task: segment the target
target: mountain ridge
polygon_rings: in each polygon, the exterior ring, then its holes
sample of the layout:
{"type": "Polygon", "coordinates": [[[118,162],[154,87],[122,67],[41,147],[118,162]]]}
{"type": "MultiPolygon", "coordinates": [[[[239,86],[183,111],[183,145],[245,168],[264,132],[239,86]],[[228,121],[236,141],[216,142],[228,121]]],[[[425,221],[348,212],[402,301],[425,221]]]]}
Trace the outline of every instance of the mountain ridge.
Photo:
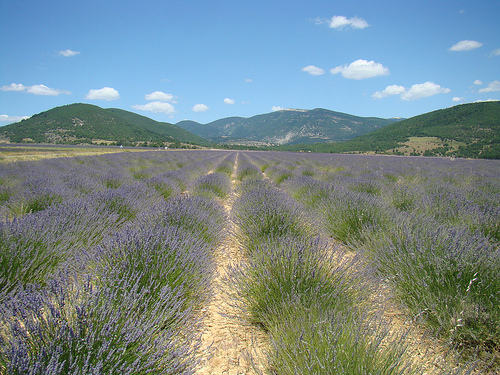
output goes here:
{"type": "Polygon", "coordinates": [[[418,155],[429,156],[441,156],[475,158],[500,159],[500,101],[468,103],[429,112],[403,120],[345,142],[340,142],[332,144],[324,144],[285,146],[277,148],[281,150],[298,151],[309,151],[339,153],[364,153],[368,152],[414,156],[418,155]]]}
{"type": "Polygon", "coordinates": [[[78,103],[54,108],[17,123],[0,127],[0,142],[58,143],[65,144],[106,143],[142,146],[167,145],[180,146],[180,142],[223,148],[326,152],[333,153],[378,153],[398,155],[410,155],[462,157],[500,159],[500,101],[463,104],[426,113],[407,119],[394,119],[365,118],[319,108],[311,110],[291,109],[262,114],[247,118],[234,116],[217,120],[203,125],[193,121],[181,121],[177,125],[158,122],[142,115],[116,108],[104,109],[94,105],[78,103]],[[325,123],[329,125],[329,130],[344,133],[357,126],[369,132],[344,141],[332,141],[332,135],[325,132],[325,123]],[[190,126],[197,127],[211,142],[184,129],[190,126]],[[369,126],[376,130],[368,131],[369,126]]]}
{"type": "Polygon", "coordinates": [[[300,109],[286,109],[252,116],[247,118],[235,116],[216,120],[206,124],[200,124],[194,121],[180,121],[177,125],[191,132],[216,143],[274,145],[322,142],[334,142],[345,141],[370,132],[376,129],[393,123],[400,120],[394,119],[385,119],[374,117],[362,117],[320,108],[310,110],[300,109]]]}

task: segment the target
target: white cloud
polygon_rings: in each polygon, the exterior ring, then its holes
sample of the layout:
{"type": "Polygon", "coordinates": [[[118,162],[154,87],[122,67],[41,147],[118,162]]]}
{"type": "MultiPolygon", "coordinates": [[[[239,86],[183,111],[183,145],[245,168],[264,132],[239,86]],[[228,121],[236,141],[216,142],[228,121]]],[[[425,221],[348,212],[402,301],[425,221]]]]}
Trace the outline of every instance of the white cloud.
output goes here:
{"type": "Polygon", "coordinates": [[[36,95],[56,96],[61,94],[65,94],[69,95],[72,93],[68,91],[50,88],[44,85],[40,85],[26,86],[19,84],[12,83],[11,85],[1,87],[0,89],[3,91],[17,91],[19,92],[24,91],[36,95]]]}
{"type": "Polygon", "coordinates": [[[386,87],[383,91],[376,92],[371,96],[375,99],[381,99],[393,95],[400,95],[401,99],[406,101],[415,100],[426,97],[432,96],[438,94],[442,94],[451,92],[450,88],[444,88],[432,82],[429,81],[422,84],[416,84],[411,86],[411,88],[407,89],[402,86],[394,85],[386,87]]]}
{"type": "Polygon", "coordinates": [[[67,94],[67,95],[71,94],[71,92],[67,91],[50,88],[44,85],[35,85],[31,86],[28,86],[26,91],[33,94],[37,95],[56,96],[62,94],[67,94]]]}
{"type": "Polygon", "coordinates": [[[479,80],[476,80],[472,83],[475,85],[482,85],[483,83],[483,82],[479,80]]]}
{"type": "Polygon", "coordinates": [[[0,89],[3,91],[24,91],[26,90],[26,86],[19,84],[12,83],[11,85],[6,86],[2,86],[0,89]]]}
{"type": "Polygon", "coordinates": [[[444,88],[439,85],[429,81],[422,84],[415,84],[409,89],[405,92],[401,94],[401,99],[406,101],[417,100],[421,98],[428,97],[439,94],[444,94],[452,91],[448,88],[444,88]]]}
{"type": "Polygon", "coordinates": [[[451,47],[450,46],[449,51],[467,51],[481,47],[483,44],[477,41],[467,40],[462,40],[451,47]]]}
{"type": "Polygon", "coordinates": [[[252,79],[247,78],[246,80],[245,78],[245,82],[249,83],[253,82],[252,79]]]}
{"type": "Polygon", "coordinates": [[[166,93],[159,91],[158,91],[153,92],[153,93],[145,95],[145,99],[149,101],[157,101],[172,102],[174,98],[175,97],[171,94],[166,93]]]}
{"type": "Polygon", "coordinates": [[[176,112],[174,106],[171,104],[166,102],[158,101],[154,101],[143,105],[132,105],[132,108],[144,111],[147,111],[155,113],[163,113],[168,115],[172,115],[176,112]]]}
{"type": "Polygon", "coordinates": [[[284,110],[284,108],[280,106],[273,106],[271,109],[273,112],[276,111],[284,110]]]}
{"type": "Polygon", "coordinates": [[[498,48],[494,50],[490,53],[490,55],[488,56],[492,57],[496,56],[500,56],[500,48],[498,48]]]}
{"type": "Polygon", "coordinates": [[[462,101],[466,98],[463,97],[453,97],[452,100],[453,102],[457,102],[462,101]]]}
{"type": "Polygon", "coordinates": [[[235,100],[234,99],[226,98],[224,100],[225,105],[226,104],[231,105],[235,104],[235,100]]]}
{"type": "Polygon", "coordinates": [[[376,92],[371,96],[376,99],[381,99],[390,96],[395,95],[399,95],[405,92],[406,90],[403,86],[393,85],[389,86],[388,86],[382,91],[376,92]]]}
{"type": "Polygon", "coordinates": [[[193,106],[192,109],[195,112],[204,112],[208,110],[210,108],[207,105],[203,104],[197,104],[193,106]]]}
{"type": "Polygon", "coordinates": [[[315,21],[316,24],[322,24],[326,23],[331,28],[342,30],[346,27],[350,27],[356,29],[364,29],[370,25],[363,19],[358,17],[348,18],[344,16],[334,16],[330,19],[324,20],[326,19],[317,18],[315,21]]]}
{"type": "Polygon", "coordinates": [[[0,115],[0,122],[4,122],[13,123],[21,121],[25,119],[27,119],[31,116],[16,116],[0,115]]]}
{"type": "Polygon", "coordinates": [[[301,70],[301,71],[306,72],[312,75],[317,76],[322,75],[326,72],[324,70],[318,67],[311,65],[304,67],[301,70]]]}
{"type": "Polygon", "coordinates": [[[341,73],[344,78],[351,79],[359,80],[389,74],[389,69],[381,64],[370,61],[360,59],[353,62],[347,66],[339,66],[330,70],[331,73],[334,74],[341,73]]]}
{"type": "Polygon", "coordinates": [[[474,101],[474,103],[487,102],[496,102],[500,101],[500,100],[496,99],[495,99],[489,98],[491,99],[481,100],[474,101]]]}
{"type": "Polygon", "coordinates": [[[80,53],[80,52],[69,50],[71,49],[67,49],[65,50],[59,51],[59,54],[65,57],[70,57],[81,54],[80,53]]]}
{"type": "Polygon", "coordinates": [[[107,87],[105,87],[101,89],[92,89],[90,90],[85,98],[87,99],[94,100],[102,100],[111,101],[115,100],[120,99],[120,97],[118,91],[113,88],[107,87]]]}
{"type": "Polygon", "coordinates": [[[480,89],[479,92],[480,93],[487,92],[500,91],[500,81],[496,81],[498,80],[490,82],[487,88],[480,89]]]}

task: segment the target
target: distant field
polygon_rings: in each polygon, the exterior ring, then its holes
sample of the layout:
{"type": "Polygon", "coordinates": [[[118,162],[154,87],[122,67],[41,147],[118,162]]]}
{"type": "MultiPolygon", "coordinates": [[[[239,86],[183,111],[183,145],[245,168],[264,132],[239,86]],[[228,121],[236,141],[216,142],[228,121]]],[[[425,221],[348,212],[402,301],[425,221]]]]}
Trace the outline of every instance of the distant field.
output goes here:
{"type": "Polygon", "coordinates": [[[454,151],[458,150],[459,146],[466,146],[466,144],[462,142],[453,141],[444,141],[439,138],[435,137],[410,137],[408,141],[402,144],[401,146],[391,150],[388,150],[388,152],[394,152],[401,153],[407,156],[414,154],[422,154],[426,151],[441,148],[447,148],[447,151],[454,151]]]}
{"type": "Polygon", "coordinates": [[[123,150],[118,147],[84,147],[66,146],[62,145],[58,146],[44,145],[29,145],[31,146],[22,145],[0,144],[0,163],[8,163],[16,161],[32,161],[51,158],[66,157],[92,155],[106,154],[127,151],[146,151],[143,149],[136,149],[128,148],[123,150]]]}

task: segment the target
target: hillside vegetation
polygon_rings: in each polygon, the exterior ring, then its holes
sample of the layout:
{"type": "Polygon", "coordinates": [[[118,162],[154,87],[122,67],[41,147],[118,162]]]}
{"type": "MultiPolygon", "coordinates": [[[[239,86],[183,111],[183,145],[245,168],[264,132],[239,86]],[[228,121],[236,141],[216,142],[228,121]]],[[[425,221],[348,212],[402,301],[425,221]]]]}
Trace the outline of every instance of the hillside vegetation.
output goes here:
{"type": "Polygon", "coordinates": [[[157,122],[149,118],[119,109],[104,109],[94,105],[78,103],[59,107],[40,113],[20,122],[2,127],[0,131],[0,137],[14,143],[28,142],[39,143],[50,143],[71,144],[114,143],[128,145],[174,142],[207,143],[199,137],[171,124],[157,122]]]}
{"type": "Polygon", "coordinates": [[[407,155],[442,156],[500,159],[500,102],[481,102],[460,105],[449,108],[431,112],[400,121],[349,141],[340,143],[328,144],[300,145],[285,148],[288,150],[301,151],[330,152],[334,153],[345,152],[371,152],[407,155]],[[417,147],[417,144],[426,146],[417,147]]]}
{"type": "Polygon", "coordinates": [[[181,121],[175,125],[158,121],[121,109],[104,109],[90,104],[73,104],[52,109],[17,123],[0,128],[0,141],[15,143],[99,144],[187,147],[183,143],[229,149],[250,149],[339,153],[377,153],[413,156],[435,156],[500,159],[500,101],[464,104],[427,113],[404,120],[360,117],[318,108],[311,110],[290,109],[254,116],[249,118],[235,117],[220,119],[204,125],[191,121],[181,121]]]}
{"type": "Polygon", "coordinates": [[[181,121],[177,125],[215,143],[221,143],[258,146],[263,145],[283,145],[322,142],[320,143],[345,141],[360,135],[366,134],[376,129],[384,127],[397,121],[396,119],[386,119],[371,117],[361,117],[319,108],[311,110],[295,109],[287,109],[254,116],[249,118],[231,117],[217,120],[207,124],[202,124],[192,121],[181,121]]]}

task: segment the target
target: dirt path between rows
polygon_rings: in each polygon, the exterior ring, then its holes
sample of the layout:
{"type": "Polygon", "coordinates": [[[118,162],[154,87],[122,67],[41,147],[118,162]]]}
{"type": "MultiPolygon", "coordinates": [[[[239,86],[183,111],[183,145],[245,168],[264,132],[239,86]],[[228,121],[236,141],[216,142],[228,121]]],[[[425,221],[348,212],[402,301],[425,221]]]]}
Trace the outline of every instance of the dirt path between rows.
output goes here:
{"type": "MultiPolygon", "coordinates": [[[[231,266],[237,264],[242,261],[244,256],[233,235],[234,229],[229,221],[228,234],[222,244],[216,251],[216,275],[214,281],[214,295],[204,310],[206,317],[202,323],[202,346],[199,355],[201,359],[201,363],[196,373],[200,375],[219,374],[229,375],[252,374],[258,374],[264,370],[267,357],[263,349],[267,344],[267,337],[260,329],[247,323],[241,318],[238,310],[227,301],[228,292],[226,288],[231,287],[222,281],[231,266]]],[[[223,204],[229,216],[236,196],[236,182],[235,175],[238,164],[238,156],[237,156],[231,179],[233,184],[231,192],[228,198],[223,204]]]]}

